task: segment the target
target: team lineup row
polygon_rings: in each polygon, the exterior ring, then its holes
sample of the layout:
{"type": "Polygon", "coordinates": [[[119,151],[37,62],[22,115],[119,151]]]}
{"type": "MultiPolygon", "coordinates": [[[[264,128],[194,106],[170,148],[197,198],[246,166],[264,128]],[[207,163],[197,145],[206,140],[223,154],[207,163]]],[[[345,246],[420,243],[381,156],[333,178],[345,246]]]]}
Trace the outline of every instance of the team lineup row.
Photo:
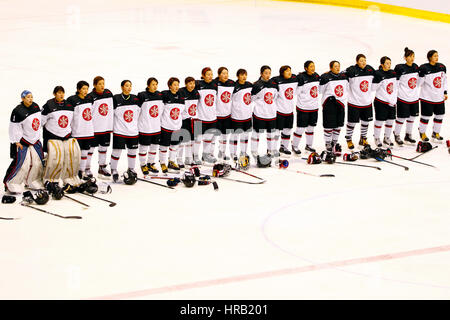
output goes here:
{"type": "MultiPolygon", "coordinates": [[[[226,149],[229,144],[231,158],[236,159],[239,140],[241,154],[247,155],[249,136],[251,132],[251,153],[256,158],[261,133],[266,133],[268,155],[277,156],[281,153],[289,154],[295,111],[297,121],[291,148],[296,154],[300,154],[299,145],[302,136],[306,135],[306,151],[313,151],[313,139],[320,103],[322,107],[324,134],[327,153],[336,149],[347,108],[346,142],[349,149],[353,149],[352,135],[357,122],[361,124],[360,145],[367,145],[367,131],[375,109],[374,138],[376,146],[381,146],[380,134],[384,122],[385,128],[383,143],[393,145],[390,139],[393,129],[396,143],[403,144],[399,134],[406,121],[406,141],[414,143],[412,128],[416,117],[421,114],[419,132],[421,140],[428,141],[425,132],[430,119],[434,114],[433,138],[443,140],[439,135],[445,110],[447,78],[445,66],[438,62],[438,53],[432,49],[427,55],[429,62],[419,66],[414,63],[414,52],[405,47],[405,62],[392,69],[389,57],[381,57],[379,70],[367,65],[364,54],[358,54],[354,65],[341,72],[338,60],[330,62],[330,71],[320,75],[315,72],[314,62],[308,60],[304,65],[305,72],[293,75],[290,66],[281,66],[279,76],[272,77],[270,66],[262,66],[260,79],[253,84],[247,81],[247,72],[243,69],[237,70],[237,81],[229,80],[227,67],[219,67],[217,79],[209,67],[202,69],[202,79],[185,78],[185,87],[180,89],[180,80],[173,77],[168,80],[168,90],[158,91],[158,79],[148,78],[146,90],[136,95],[132,94],[132,83],[128,79],[121,82],[122,93],[114,95],[105,86],[105,79],[97,76],[93,82],[94,88],[89,94],[89,84],[85,81],[78,82],[76,94],[65,100],[65,89],[59,86],[54,89],[54,99],[48,100],[41,110],[28,90],[22,93],[22,103],[13,110],[10,123],[11,157],[17,157],[17,151],[25,146],[35,146],[43,135],[43,152],[49,152],[49,141],[64,141],[75,137],[80,150],[79,176],[91,176],[90,164],[94,149],[98,146],[100,175],[108,176],[106,154],[112,134],[113,139],[110,163],[113,176],[118,176],[117,168],[122,149],[128,149],[128,167],[133,172],[138,149],[141,168],[144,174],[159,172],[155,164],[158,151],[162,171],[180,170],[180,166],[202,163],[198,154],[203,141],[202,160],[212,164],[217,161],[213,154],[215,137],[219,136],[219,159],[228,160],[226,149]]],[[[5,185],[17,169],[12,163],[5,177],[5,185]]]]}

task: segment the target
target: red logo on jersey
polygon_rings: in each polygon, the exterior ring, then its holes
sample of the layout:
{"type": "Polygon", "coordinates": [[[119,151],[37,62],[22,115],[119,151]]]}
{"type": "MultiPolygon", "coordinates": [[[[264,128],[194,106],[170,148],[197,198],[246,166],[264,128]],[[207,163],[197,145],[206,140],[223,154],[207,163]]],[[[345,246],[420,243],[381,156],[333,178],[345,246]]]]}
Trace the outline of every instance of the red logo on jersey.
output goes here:
{"type": "Polygon", "coordinates": [[[408,86],[412,89],[414,89],[417,85],[417,79],[413,77],[411,78],[410,78],[408,82],[408,86]]]}
{"type": "Polygon", "coordinates": [[[228,103],[230,101],[231,97],[231,93],[227,91],[224,91],[221,96],[221,101],[224,103],[228,103]]]}
{"type": "Polygon", "coordinates": [[[90,121],[92,119],[92,115],[91,110],[90,108],[86,108],[86,110],[85,108],[82,114],[82,116],[85,121],[90,121]]]}
{"type": "Polygon", "coordinates": [[[246,93],[245,95],[244,93],[243,100],[246,105],[249,105],[251,102],[251,95],[250,93],[246,93]]]}
{"type": "Polygon", "coordinates": [[[392,94],[394,90],[394,86],[393,83],[389,83],[386,88],[386,90],[388,94],[392,94]]]}
{"type": "Polygon", "coordinates": [[[342,85],[337,85],[334,90],[337,97],[342,97],[344,93],[344,89],[342,85]]]}
{"type": "Polygon", "coordinates": [[[157,105],[153,105],[151,108],[150,106],[149,113],[152,118],[154,118],[158,117],[159,113],[159,110],[157,105]]]}
{"type": "Polygon", "coordinates": [[[192,104],[188,109],[188,112],[190,116],[195,116],[196,114],[197,106],[196,104],[192,104]]]}
{"type": "Polygon", "coordinates": [[[38,130],[40,126],[40,122],[39,119],[35,118],[34,118],[32,122],[32,127],[34,131],[37,131],[38,130]]]}
{"type": "Polygon", "coordinates": [[[181,109],[175,108],[173,109],[172,109],[170,113],[170,117],[174,120],[177,120],[179,118],[180,110],[181,109]]]}
{"type": "Polygon", "coordinates": [[[126,122],[128,122],[128,123],[133,121],[133,112],[132,110],[128,110],[124,112],[123,117],[126,122]]]}
{"type": "Polygon", "coordinates": [[[103,116],[106,116],[108,113],[108,105],[104,103],[102,104],[98,107],[98,113],[103,116]]]}
{"type": "Polygon", "coordinates": [[[264,96],[264,101],[268,104],[272,104],[273,102],[273,94],[271,92],[267,92],[264,96]]]}
{"type": "Polygon", "coordinates": [[[212,94],[208,94],[205,98],[204,100],[206,105],[210,107],[213,106],[214,102],[214,96],[212,94]]]}
{"type": "Polygon", "coordinates": [[[63,115],[59,117],[58,121],[58,125],[62,128],[66,128],[68,125],[69,121],[67,116],[63,115]]]}
{"type": "Polygon", "coordinates": [[[285,90],[285,95],[286,99],[291,100],[292,100],[294,96],[294,92],[293,88],[289,88],[285,90]]]}
{"type": "Polygon", "coordinates": [[[313,86],[310,90],[310,94],[312,96],[310,97],[317,98],[318,94],[318,90],[317,86],[313,86]]]}
{"type": "Polygon", "coordinates": [[[434,87],[439,88],[441,88],[441,77],[436,77],[433,81],[433,83],[434,87]]]}
{"type": "Polygon", "coordinates": [[[361,82],[360,85],[360,90],[363,92],[367,92],[369,88],[369,82],[366,80],[365,80],[361,82]]]}

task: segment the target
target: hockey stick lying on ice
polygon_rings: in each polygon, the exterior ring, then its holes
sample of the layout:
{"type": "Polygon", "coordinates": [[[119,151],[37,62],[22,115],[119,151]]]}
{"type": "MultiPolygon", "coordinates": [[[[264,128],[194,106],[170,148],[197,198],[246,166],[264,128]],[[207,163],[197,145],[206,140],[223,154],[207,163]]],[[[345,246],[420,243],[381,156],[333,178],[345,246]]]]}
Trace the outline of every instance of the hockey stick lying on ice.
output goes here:
{"type": "MultiPolygon", "coordinates": [[[[311,176],[320,177],[335,177],[335,175],[333,174],[314,174],[306,172],[305,172],[298,170],[288,170],[286,171],[292,172],[299,173],[311,176]]],[[[286,170],[285,168],[284,170],[286,170]]]]}
{"type": "Polygon", "coordinates": [[[239,180],[229,178],[225,177],[228,180],[233,180],[239,182],[247,183],[252,184],[261,184],[266,182],[266,180],[262,178],[244,171],[235,168],[231,168],[232,171],[240,172],[241,173],[247,175],[256,179],[261,180],[258,182],[251,182],[239,180]]]}
{"type": "Polygon", "coordinates": [[[436,167],[430,164],[425,163],[418,161],[417,161],[410,159],[395,155],[391,154],[389,154],[390,156],[404,160],[409,161],[420,164],[435,168],[436,168],[436,167]]]}
{"type": "Polygon", "coordinates": [[[393,161],[388,161],[384,159],[377,157],[374,158],[378,161],[381,161],[395,165],[404,168],[404,170],[408,171],[409,169],[408,167],[392,162],[393,161]]]}
{"type": "Polygon", "coordinates": [[[102,201],[107,202],[109,203],[109,207],[113,207],[117,204],[115,202],[111,201],[108,200],[97,196],[95,196],[92,194],[84,192],[80,193],[80,194],[88,196],[102,201]]]}
{"type": "MultiPolygon", "coordinates": [[[[90,207],[89,205],[85,203],[71,197],[65,194],[64,193],[64,197],[65,197],[84,206],[86,207],[90,207]]],[[[88,208],[83,208],[86,209],[88,208]]]]}
{"type": "Polygon", "coordinates": [[[17,220],[21,218],[6,217],[0,217],[0,220],[17,220]]]}
{"type": "MultiPolygon", "coordinates": [[[[335,161],[334,163],[338,164],[347,165],[357,166],[361,167],[372,168],[379,170],[381,170],[381,168],[377,166],[368,165],[358,164],[346,162],[341,162],[335,161]]],[[[307,158],[300,158],[303,160],[307,160],[307,158]]]]}
{"type": "Polygon", "coordinates": [[[22,202],[21,205],[27,207],[31,208],[38,211],[45,213],[62,218],[67,219],[82,219],[82,217],[80,216],[64,216],[47,211],[43,209],[32,206],[30,204],[22,202]]]}
{"type": "MultiPolygon", "coordinates": [[[[141,181],[153,184],[158,186],[167,188],[171,189],[175,189],[175,188],[170,186],[158,183],[145,178],[139,178],[138,176],[137,180],[140,181],[141,181]]],[[[160,177],[163,178],[165,177],[160,177]]],[[[171,179],[170,177],[169,179],[171,179]]]]}
{"type": "Polygon", "coordinates": [[[438,148],[437,144],[436,146],[433,146],[432,149],[429,150],[425,152],[419,154],[409,159],[409,160],[413,160],[433,150],[437,148],[438,148]]]}

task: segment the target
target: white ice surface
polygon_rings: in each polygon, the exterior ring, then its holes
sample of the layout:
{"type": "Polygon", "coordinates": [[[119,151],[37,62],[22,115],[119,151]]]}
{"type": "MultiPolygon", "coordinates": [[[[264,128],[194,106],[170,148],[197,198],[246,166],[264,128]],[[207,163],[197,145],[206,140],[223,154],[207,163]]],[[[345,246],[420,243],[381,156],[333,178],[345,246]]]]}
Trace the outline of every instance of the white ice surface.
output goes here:
{"type": "MultiPolygon", "coordinates": [[[[355,163],[381,166],[382,171],[335,164],[312,166],[291,156],[289,169],[319,174],[334,173],[336,178],[319,178],[278,169],[250,169],[251,173],[264,177],[268,181],[261,185],[249,185],[220,180],[218,193],[209,185],[190,189],[180,186],[174,191],[140,182],[133,186],[113,185],[113,194],[104,196],[118,203],[115,208],[81,195],[73,196],[92,205],[86,210],[67,199],[49,202],[44,209],[64,215],[83,215],[83,220],[69,221],[34,211],[17,204],[0,206],[0,216],[22,217],[15,221],[0,221],[0,299],[83,299],[100,297],[152,299],[450,299],[450,211],[449,207],[450,175],[449,153],[443,144],[438,149],[417,159],[438,166],[434,169],[397,159],[392,161],[411,167],[409,171],[393,165],[366,160],[355,163]],[[330,262],[326,269],[300,268],[330,262]],[[341,266],[339,261],[357,259],[353,265],[341,266]],[[369,257],[392,254],[395,259],[384,256],[370,263],[369,257]],[[416,252],[400,258],[398,252],[416,252]]],[[[343,68],[353,64],[356,53],[365,52],[369,64],[377,68],[380,56],[388,55],[394,64],[402,62],[403,47],[408,46],[416,52],[416,63],[424,63],[428,49],[438,49],[441,62],[449,66],[449,25],[399,16],[342,8],[284,2],[238,1],[55,1],[0,1],[0,87],[1,107],[0,144],[3,148],[0,164],[3,173],[9,164],[8,122],[12,108],[20,102],[19,95],[24,88],[30,90],[41,107],[51,96],[53,86],[64,85],[68,97],[74,91],[77,80],[91,81],[95,75],[102,75],[113,93],[119,92],[121,79],[131,79],[134,93],[143,90],[147,77],[156,76],[163,90],[169,77],[199,76],[201,68],[227,66],[233,79],[237,68],[247,68],[250,81],[257,80],[260,65],[269,64],[275,75],[282,64],[291,65],[295,73],[301,71],[305,60],[314,59],[318,73],[327,72],[329,60],[339,60],[343,68]]],[[[416,154],[414,146],[394,147],[395,154],[409,158],[416,154]]],[[[320,150],[324,149],[320,119],[313,145],[320,150]]],[[[450,138],[449,119],[446,115],[441,134],[450,138]]],[[[123,152],[118,169],[126,169],[126,158],[123,152]]],[[[91,162],[96,173],[96,153],[91,162]]],[[[413,132],[417,140],[417,122],[413,132]]],[[[232,178],[244,178],[232,172],[232,178]]],[[[360,134],[357,126],[354,137],[360,134]]]]}

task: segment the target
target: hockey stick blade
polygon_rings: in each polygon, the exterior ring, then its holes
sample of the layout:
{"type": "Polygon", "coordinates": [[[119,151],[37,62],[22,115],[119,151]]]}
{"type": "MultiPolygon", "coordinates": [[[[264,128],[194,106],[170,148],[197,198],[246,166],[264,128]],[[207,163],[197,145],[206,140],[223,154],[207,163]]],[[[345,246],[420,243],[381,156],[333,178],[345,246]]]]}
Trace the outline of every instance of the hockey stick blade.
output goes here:
{"type": "Polygon", "coordinates": [[[344,162],[337,162],[337,161],[334,163],[345,165],[349,165],[362,167],[371,168],[379,170],[383,170],[381,168],[377,166],[367,165],[359,164],[344,162]]]}
{"type": "Polygon", "coordinates": [[[149,180],[144,178],[137,178],[138,181],[141,181],[156,185],[162,187],[168,188],[170,189],[174,189],[176,188],[166,185],[162,184],[152,181],[149,180]]]}
{"type": "Polygon", "coordinates": [[[20,218],[5,217],[0,217],[0,220],[19,220],[20,218]]]}
{"type": "Polygon", "coordinates": [[[425,152],[419,154],[409,159],[409,160],[413,160],[433,150],[437,148],[438,148],[437,144],[436,146],[433,146],[432,149],[429,150],[425,152]]]}
{"type": "Polygon", "coordinates": [[[79,193],[83,195],[89,196],[96,199],[109,203],[109,207],[113,207],[117,204],[115,202],[96,196],[95,196],[92,194],[87,193],[83,192],[84,193],[79,193]]]}
{"type": "Polygon", "coordinates": [[[25,203],[21,203],[21,205],[26,207],[31,208],[38,211],[52,215],[60,218],[67,219],[82,219],[82,217],[80,216],[64,216],[50,212],[46,210],[32,206],[29,204],[25,203]]]}
{"type": "Polygon", "coordinates": [[[243,180],[234,179],[226,177],[221,177],[220,179],[228,180],[236,182],[244,183],[249,184],[262,184],[266,182],[265,180],[260,181],[256,182],[245,181],[243,180]]]}
{"type": "Polygon", "coordinates": [[[393,161],[388,161],[384,159],[376,157],[375,159],[379,161],[381,161],[391,164],[404,168],[405,171],[408,171],[409,169],[410,168],[405,166],[392,162],[393,161]]]}
{"type": "Polygon", "coordinates": [[[311,173],[298,170],[288,170],[286,171],[292,172],[299,173],[311,176],[318,177],[335,177],[335,175],[333,174],[315,174],[311,173]]]}

